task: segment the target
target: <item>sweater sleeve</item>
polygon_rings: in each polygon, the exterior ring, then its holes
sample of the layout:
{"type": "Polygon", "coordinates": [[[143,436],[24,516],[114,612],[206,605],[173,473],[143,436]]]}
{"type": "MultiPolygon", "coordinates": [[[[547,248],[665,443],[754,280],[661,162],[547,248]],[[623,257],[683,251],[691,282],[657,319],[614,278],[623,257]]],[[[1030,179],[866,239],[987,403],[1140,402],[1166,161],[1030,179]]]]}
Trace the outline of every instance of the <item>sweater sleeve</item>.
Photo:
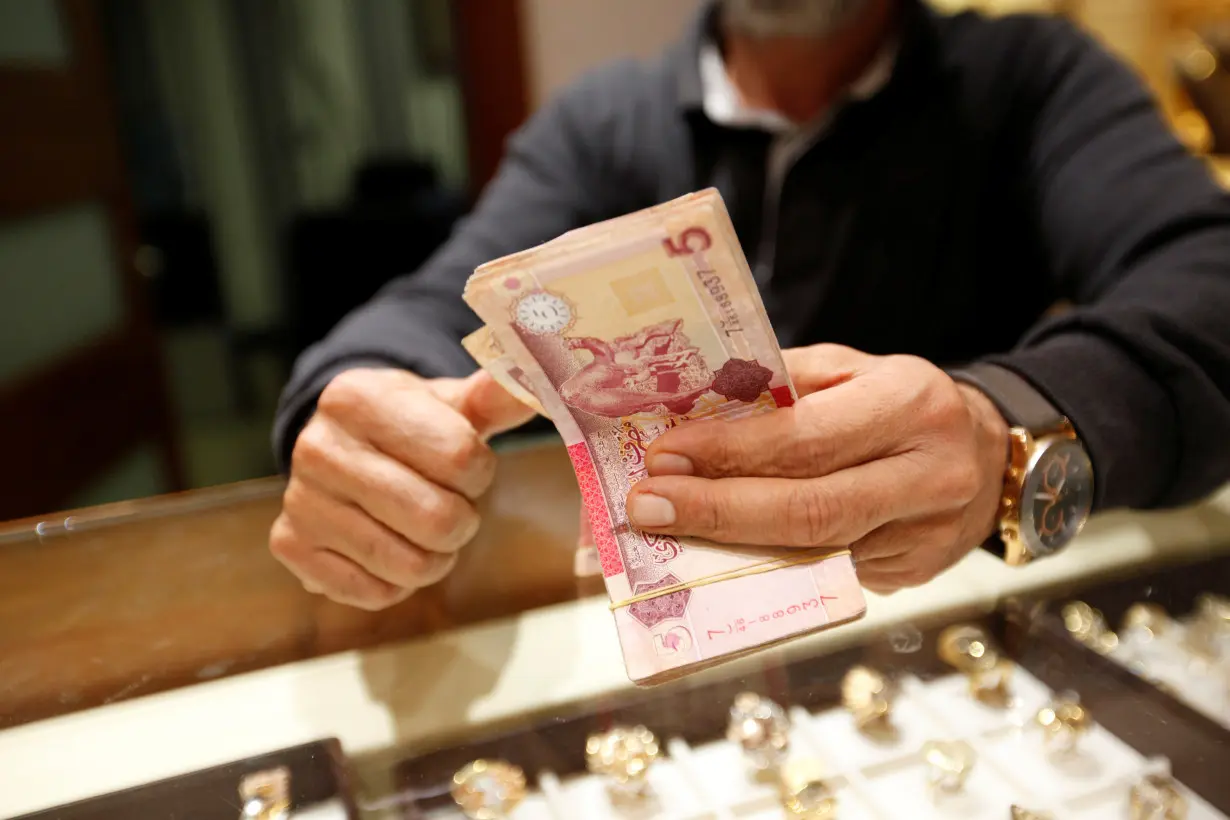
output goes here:
{"type": "Polygon", "coordinates": [[[318,396],[333,377],[349,368],[379,366],[404,368],[428,377],[467,375],[475,366],[458,342],[478,327],[478,319],[460,297],[467,279],[477,265],[537,245],[574,228],[609,216],[603,198],[605,169],[602,124],[608,113],[602,106],[603,89],[613,78],[609,74],[589,76],[543,108],[510,138],[505,158],[472,214],[462,221],[445,245],[416,272],[394,279],[369,302],[345,317],[325,339],[301,353],[281,397],[274,423],[273,446],[280,470],[286,472],[296,437],[314,410],[318,396]]]}
{"type": "Polygon", "coordinates": [[[1047,22],[1023,62],[1022,96],[1016,103],[1025,144],[1024,180],[1048,267],[1073,309],[1039,325],[1013,352],[990,359],[1028,379],[1072,420],[1094,462],[1098,506],[1144,508],[1182,504],[1206,495],[1230,478],[1230,200],[1199,160],[1189,155],[1165,127],[1146,88],[1127,67],[1068,25],[1047,22]]]}

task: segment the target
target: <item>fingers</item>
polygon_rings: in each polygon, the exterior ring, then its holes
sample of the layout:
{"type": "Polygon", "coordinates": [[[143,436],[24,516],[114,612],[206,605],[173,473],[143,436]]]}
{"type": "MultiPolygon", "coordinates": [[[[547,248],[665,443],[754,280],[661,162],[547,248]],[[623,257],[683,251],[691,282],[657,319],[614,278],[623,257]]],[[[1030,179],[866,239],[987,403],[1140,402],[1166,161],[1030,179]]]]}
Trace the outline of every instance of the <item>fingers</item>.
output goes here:
{"type": "MultiPolygon", "coordinates": [[[[840,371],[849,377],[800,399],[794,406],[737,421],[682,425],[657,438],[646,455],[650,475],[693,475],[714,478],[730,476],[807,477],[821,475],[923,447],[936,451],[971,447],[970,412],[961,392],[947,375],[921,358],[904,356],[872,357],[838,348],[832,357],[837,364],[854,365],[862,357],[864,364],[840,371]]],[[[818,372],[833,375],[825,356],[816,356],[814,347],[803,352],[817,361],[818,372]]],[[[953,453],[959,460],[968,453],[953,453]]]]}
{"type": "Polygon", "coordinates": [[[882,454],[889,446],[888,425],[879,420],[875,409],[854,395],[840,414],[828,414],[807,404],[815,394],[792,407],[735,421],[709,421],[680,426],[663,435],[652,444],[646,456],[649,475],[691,475],[710,478],[739,477],[769,477],[802,478],[827,474],[871,460],[882,454]]]}
{"type": "Polygon", "coordinates": [[[628,516],[635,527],[657,533],[698,536],[725,543],[800,547],[845,545],[853,542],[890,521],[917,516],[935,507],[935,491],[925,471],[909,455],[879,460],[813,479],[753,478],[710,479],[687,476],[656,477],[639,481],[628,495],[627,506],[628,516]]]}
{"type": "Polygon", "coordinates": [[[902,425],[898,421],[899,405],[885,395],[893,388],[884,379],[857,379],[838,383],[828,389],[807,395],[792,407],[733,421],[709,421],[676,427],[654,441],[646,455],[649,475],[693,475],[705,477],[750,476],[803,478],[827,474],[891,454],[900,446],[902,425]]]}
{"type": "Polygon", "coordinates": [[[343,501],[310,485],[300,477],[293,477],[284,496],[284,508],[297,524],[335,552],[348,558],[372,575],[397,587],[408,591],[431,585],[442,579],[456,562],[456,554],[425,550],[377,521],[357,506],[343,501]]]}
{"type": "Polygon", "coordinates": [[[494,477],[496,458],[470,421],[424,386],[431,384],[412,374],[396,371],[355,370],[341,374],[330,383],[319,400],[318,412],[337,421],[340,426],[400,463],[412,467],[424,477],[473,499],[485,492],[494,477]]]}
{"type": "Polygon", "coordinates": [[[431,382],[433,393],[462,414],[472,425],[483,441],[494,435],[519,426],[534,417],[535,411],[503,389],[490,374],[480,369],[464,380],[442,379],[431,382]]]}
{"type": "Polygon", "coordinates": [[[879,528],[852,545],[851,550],[855,558],[858,577],[863,586],[875,592],[886,593],[923,585],[950,567],[972,550],[974,543],[967,537],[961,515],[947,514],[909,521],[896,521],[879,528]]]}
{"type": "Polygon", "coordinates": [[[424,478],[414,470],[367,445],[336,425],[314,421],[301,433],[293,454],[293,473],[345,500],[352,502],[385,526],[418,545],[436,552],[454,552],[470,540],[477,531],[479,520],[476,510],[464,497],[424,478]]]}
{"type": "Polygon", "coordinates": [[[293,573],[298,577],[309,592],[325,595],[336,602],[368,610],[378,610],[392,605],[408,596],[413,590],[400,588],[376,577],[351,560],[327,549],[314,547],[310,541],[302,537],[287,515],[282,514],[275,522],[271,531],[270,542],[271,553],[293,573]]]}

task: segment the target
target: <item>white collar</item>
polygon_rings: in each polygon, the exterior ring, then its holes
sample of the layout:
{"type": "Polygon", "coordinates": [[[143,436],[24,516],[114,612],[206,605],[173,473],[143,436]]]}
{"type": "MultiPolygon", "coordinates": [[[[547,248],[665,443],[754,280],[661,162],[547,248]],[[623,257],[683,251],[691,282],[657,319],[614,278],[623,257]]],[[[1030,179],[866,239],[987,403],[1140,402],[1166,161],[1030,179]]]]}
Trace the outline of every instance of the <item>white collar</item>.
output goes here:
{"type": "MultiPolygon", "coordinates": [[[[711,38],[702,43],[699,68],[703,97],[703,110],[710,120],[720,125],[741,127],[758,127],[773,133],[786,133],[794,130],[799,126],[777,111],[745,106],[737,89],[729,77],[719,48],[711,38]]],[[[899,47],[898,39],[894,38],[882,47],[866,70],[846,90],[843,96],[845,100],[863,100],[871,98],[887,85],[895,65],[899,47]]]]}

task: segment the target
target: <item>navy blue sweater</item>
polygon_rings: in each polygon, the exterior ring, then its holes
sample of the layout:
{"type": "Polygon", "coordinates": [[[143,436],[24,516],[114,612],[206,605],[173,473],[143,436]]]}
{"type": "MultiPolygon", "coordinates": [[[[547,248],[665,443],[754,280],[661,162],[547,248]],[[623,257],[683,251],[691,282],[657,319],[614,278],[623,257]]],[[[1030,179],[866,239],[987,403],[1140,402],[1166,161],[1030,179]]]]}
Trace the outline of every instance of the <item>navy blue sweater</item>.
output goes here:
{"type": "Polygon", "coordinates": [[[891,79],[877,96],[845,105],[821,138],[790,167],[779,190],[766,192],[767,132],[715,125],[703,113],[697,54],[714,18],[710,6],[678,44],[651,64],[620,62],[586,76],[536,113],[510,140],[505,161],[473,212],[424,268],[396,280],[301,357],[283,397],[273,436],[282,467],[323,386],[336,374],[358,364],[384,363],[432,376],[468,374],[475,365],[457,343],[479,323],[459,296],[468,275],[483,262],[544,242],[574,227],[639,209],[713,184],[722,192],[783,347],[835,341],[877,354],[912,353],[946,366],[985,359],[1020,373],[1072,420],[1094,459],[1099,507],[1171,505],[1199,498],[1230,477],[1230,199],[1168,132],[1144,86],[1130,70],[1065,21],[1042,17],[940,16],[915,0],[905,0],[902,45],[891,79]],[[1047,309],[1062,299],[1074,308],[1048,317],[1047,309]]]}

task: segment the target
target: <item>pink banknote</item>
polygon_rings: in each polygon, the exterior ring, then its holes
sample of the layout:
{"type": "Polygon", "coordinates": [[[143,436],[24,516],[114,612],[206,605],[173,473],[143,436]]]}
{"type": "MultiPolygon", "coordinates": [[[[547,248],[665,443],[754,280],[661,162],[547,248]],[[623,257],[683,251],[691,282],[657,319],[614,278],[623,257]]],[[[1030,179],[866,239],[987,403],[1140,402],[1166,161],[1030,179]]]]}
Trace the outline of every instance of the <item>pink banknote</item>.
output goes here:
{"type": "Polygon", "coordinates": [[[551,418],[565,440],[583,497],[630,678],[641,683],[663,679],[751,649],[860,617],[866,607],[849,555],[841,551],[806,551],[725,544],[644,533],[630,526],[624,506],[628,490],[645,475],[645,451],[655,438],[675,426],[702,419],[733,419],[790,406],[796,400],[778,346],[720,195],[709,190],[565,235],[545,245],[482,266],[470,280],[464,297],[487,325],[466,346],[509,390],[551,418]]]}

